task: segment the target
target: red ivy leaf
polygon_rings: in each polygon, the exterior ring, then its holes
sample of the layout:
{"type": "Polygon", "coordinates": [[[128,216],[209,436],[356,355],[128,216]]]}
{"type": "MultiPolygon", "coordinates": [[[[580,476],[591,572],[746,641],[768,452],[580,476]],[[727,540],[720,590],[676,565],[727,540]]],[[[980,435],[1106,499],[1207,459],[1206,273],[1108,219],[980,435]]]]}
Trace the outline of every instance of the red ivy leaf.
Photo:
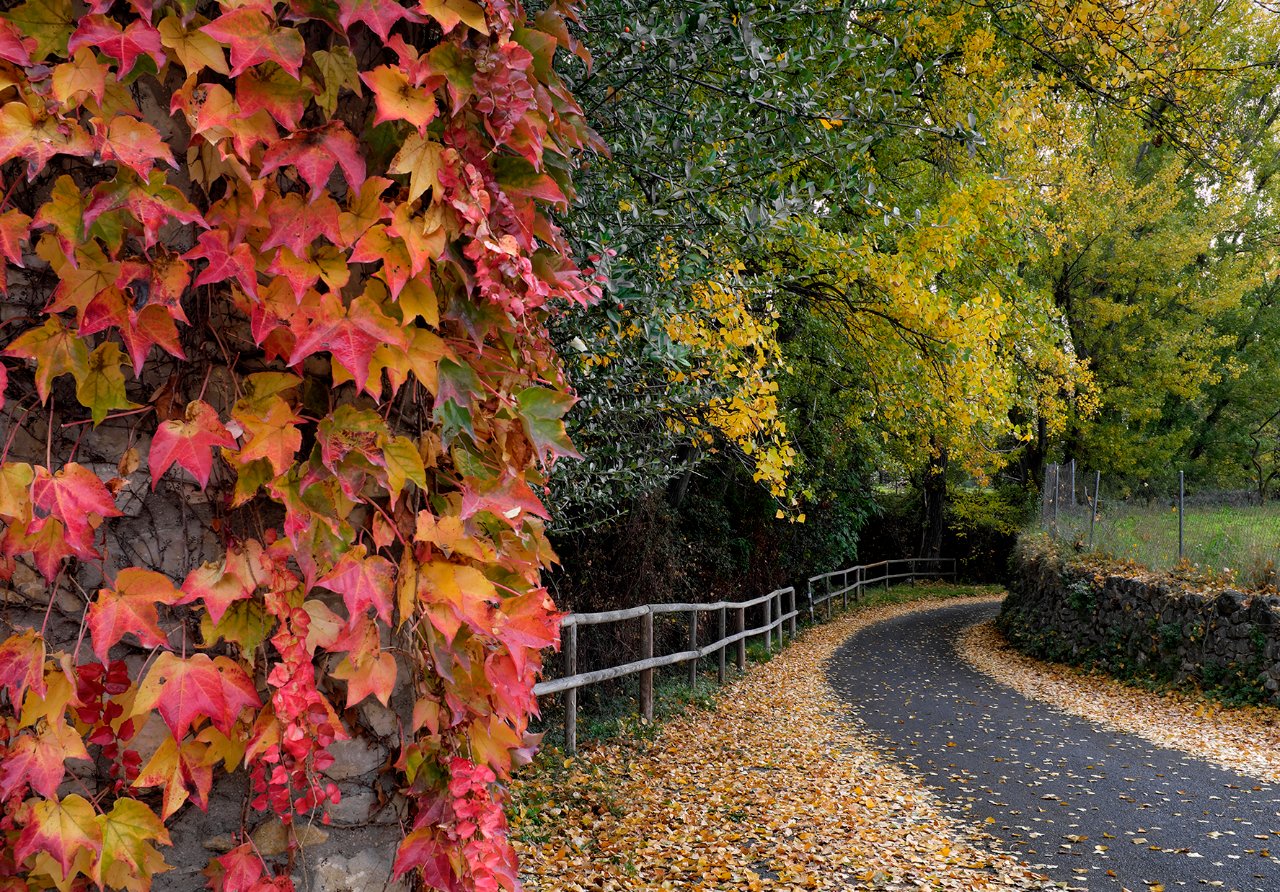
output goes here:
{"type": "Polygon", "coordinates": [[[77,29],[68,41],[68,53],[72,55],[81,47],[95,47],[120,62],[120,68],[114,75],[121,80],[132,70],[139,56],[149,56],[155,63],[158,70],[163,66],[166,58],[162,48],[159,31],[143,19],[134,19],[126,28],[104,15],[88,15],[79,19],[77,29]]]}
{"type": "Polygon", "coordinates": [[[269,201],[267,211],[270,234],[262,243],[261,250],[265,252],[274,247],[286,246],[298,257],[305,256],[308,248],[317,238],[324,237],[337,244],[342,240],[338,223],[339,209],[336,203],[326,196],[314,201],[307,202],[299,194],[292,193],[269,201]]]}
{"type": "Polygon", "coordinates": [[[245,843],[214,859],[221,868],[221,877],[211,884],[214,892],[249,892],[264,874],[264,863],[252,843],[245,843]]]}
{"type": "Polygon", "coordinates": [[[45,694],[44,667],[46,650],[43,638],[34,630],[29,629],[21,633],[13,635],[0,644],[0,687],[8,692],[10,704],[16,709],[21,706],[25,691],[29,689],[42,698],[45,694]]]}
{"type": "Polygon", "coordinates": [[[161,477],[175,462],[192,474],[203,489],[207,487],[212,465],[214,447],[235,448],[235,441],[230,432],[220,421],[217,411],[205,401],[195,400],[188,404],[183,420],[167,420],[160,425],[152,441],[149,456],[153,490],[161,477]]]}
{"type": "Polygon", "coordinates": [[[338,20],[344,29],[349,29],[354,22],[364,22],[384,43],[388,40],[391,28],[403,18],[409,18],[414,21],[420,21],[419,17],[413,14],[393,0],[337,0],[339,12],[338,20]]]}
{"type": "Polygon", "coordinates": [[[197,245],[181,257],[185,260],[205,259],[209,265],[195,278],[195,286],[206,285],[234,279],[249,296],[257,297],[257,280],[253,254],[248,244],[241,243],[232,248],[229,234],[224,228],[201,233],[197,240],[197,245]]]}
{"type": "Polygon", "coordinates": [[[324,189],[335,166],[341,165],[344,176],[351,190],[359,190],[365,179],[365,163],[355,138],[341,122],[333,121],[319,128],[300,131],[273,144],[264,154],[261,172],[265,176],[287,165],[293,165],[302,179],[311,186],[313,197],[319,195],[324,189]]]}
{"type": "Polygon", "coordinates": [[[261,703],[251,679],[239,665],[223,655],[212,660],[207,654],[199,653],[185,659],[167,650],[159,656],[139,686],[133,714],[138,715],[157,709],[176,740],[180,740],[198,719],[206,717],[223,733],[227,735],[244,707],[260,707],[261,703]]]}
{"type": "Polygon", "coordinates": [[[350,617],[354,618],[372,606],[383,621],[390,623],[395,574],[395,568],[387,559],[377,556],[367,557],[365,546],[359,545],[346,552],[330,572],[316,583],[342,595],[350,617]]]}
{"type": "Polygon", "coordinates": [[[0,58],[25,68],[31,64],[30,54],[37,48],[37,42],[34,38],[24,36],[16,25],[7,20],[0,20],[0,58]]]}
{"type": "Polygon", "coordinates": [[[68,544],[78,554],[94,553],[92,546],[93,532],[103,518],[121,516],[121,512],[116,508],[113,496],[98,476],[80,464],[70,462],[52,476],[45,467],[37,467],[32,489],[32,499],[37,508],[58,518],[66,528],[68,544]]]}
{"type": "Polygon", "coordinates": [[[321,349],[328,349],[332,355],[351,375],[360,391],[366,389],[372,356],[379,347],[387,345],[403,350],[407,349],[403,328],[381,310],[376,303],[362,295],[353,301],[345,317],[336,323],[315,325],[299,338],[289,359],[289,365],[294,366],[321,349]]]}
{"type": "Polygon", "coordinates": [[[457,885],[448,851],[440,842],[437,829],[430,827],[424,827],[411,832],[400,842],[393,868],[393,877],[397,878],[415,869],[420,869],[423,882],[427,888],[454,889],[457,885]]]}
{"type": "Polygon", "coordinates": [[[199,30],[229,47],[231,54],[231,77],[237,77],[248,67],[269,61],[277,63],[294,77],[298,79],[305,52],[305,45],[301,35],[296,29],[279,27],[257,8],[243,7],[224,14],[199,30]]]}

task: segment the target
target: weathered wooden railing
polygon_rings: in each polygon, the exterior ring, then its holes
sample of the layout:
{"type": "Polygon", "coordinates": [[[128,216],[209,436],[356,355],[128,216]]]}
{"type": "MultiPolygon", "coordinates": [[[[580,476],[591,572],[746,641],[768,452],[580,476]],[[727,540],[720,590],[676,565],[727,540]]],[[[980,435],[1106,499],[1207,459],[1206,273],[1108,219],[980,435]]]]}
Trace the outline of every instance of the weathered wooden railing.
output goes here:
{"type": "Polygon", "coordinates": [[[956,560],[952,558],[914,558],[908,559],[888,560],[866,565],[861,565],[814,576],[808,579],[807,592],[808,609],[810,621],[816,621],[816,608],[825,602],[827,618],[831,617],[833,600],[839,596],[842,600],[842,607],[847,606],[851,592],[855,603],[861,600],[864,590],[869,587],[882,584],[886,592],[891,582],[906,579],[912,581],[919,578],[956,578],[956,560]],[[895,566],[906,566],[905,572],[894,572],[895,566]],[[820,592],[815,590],[815,586],[823,588],[820,592]],[[871,575],[876,571],[881,575],[871,575]]]}
{"type": "MultiPolygon", "coordinates": [[[[646,605],[614,611],[572,614],[563,618],[561,629],[563,676],[538,683],[533,692],[539,697],[564,692],[565,750],[572,755],[576,750],[577,724],[577,690],[581,687],[634,674],[640,675],[640,711],[645,720],[653,721],[653,670],[687,662],[691,687],[696,684],[699,660],[715,654],[718,662],[718,681],[723,684],[726,677],[726,656],[728,647],[735,644],[737,669],[746,670],[747,638],[761,635],[767,652],[772,652],[775,629],[779,647],[784,643],[784,634],[796,637],[798,614],[795,587],[787,587],[747,601],[646,605]],[[577,667],[579,627],[623,622],[640,619],[640,659],[625,664],[579,673],[577,667]],[[681,652],[654,656],[654,616],[681,613],[688,615],[688,647],[681,652]],[[699,647],[698,640],[699,613],[716,613],[718,638],[699,647]],[[758,627],[746,628],[748,608],[761,607],[762,621],[758,627]],[[727,634],[728,614],[733,612],[735,632],[727,634]]],[[[852,590],[856,604],[866,586],[898,580],[955,575],[955,561],[946,559],[909,559],[857,566],[809,578],[806,595],[809,619],[815,621],[815,605],[827,603],[827,618],[831,616],[833,598],[843,596],[845,605],[852,590]],[[894,564],[910,564],[910,572],[890,574],[894,564]],[[871,578],[865,571],[883,568],[883,575],[871,578]],[[814,583],[822,583],[825,591],[815,594],[814,583]],[[939,569],[920,569],[920,565],[935,566],[939,569]]]]}

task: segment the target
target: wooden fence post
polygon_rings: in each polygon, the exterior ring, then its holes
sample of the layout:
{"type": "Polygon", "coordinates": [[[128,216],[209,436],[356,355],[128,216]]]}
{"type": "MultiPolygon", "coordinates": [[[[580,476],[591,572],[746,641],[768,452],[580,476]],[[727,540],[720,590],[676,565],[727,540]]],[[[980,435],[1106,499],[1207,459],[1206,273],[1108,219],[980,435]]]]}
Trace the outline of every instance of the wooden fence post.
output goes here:
{"type": "MultiPolygon", "coordinates": [[[[640,672],[640,702],[642,718],[649,722],[653,722],[653,669],[645,669],[640,672]]],[[[653,622],[653,615],[651,610],[647,610],[642,616],[641,641],[641,658],[646,660],[652,658],[654,647],[653,622]]]]}
{"type": "MultiPolygon", "coordinates": [[[[697,636],[698,610],[689,610],[689,650],[694,651],[698,649],[697,636]]],[[[699,659],[695,656],[689,663],[688,680],[691,690],[696,691],[699,659]]]]}
{"type": "MultiPolygon", "coordinates": [[[[724,684],[726,680],[726,647],[722,644],[718,651],[718,657],[717,678],[720,685],[724,684]]],[[[726,636],[727,614],[727,608],[723,606],[718,610],[718,626],[719,640],[723,641],[726,636]]]]}
{"type": "MultiPolygon", "coordinates": [[[[572,688],[565,691],[565,749],[567,754],[571,756],[576,753],[577,718],[577,688],[572,688]]],[[[566,676],[577,675],[577,624],[567,626],[567,639],[565,643],[565,668],[566,676]]]]}
{"type": "Polygon", "coordinates": [[[772,631],[770,627],[771,619],[772,598],[766,598],[762,604],[764,614],[763,621],[766,652],[767,654],[772,652],[772,631]]]}
{"type": "Polygon", "coordinates": [[[812,579],[808,579],[806,585],[806,590],[809,616],[811,624],[816,623],[813,598],[813,588],[812,579]]]}
{"type": "MultiPolygon", "coordinates": [[[[744,672],[746,668],[746,643],[745,636],[738,638],[737,647],[737,664],[739,672],[744,672]]],[[[745,632],[746,625],[745,620],[746,608],[740,607],[736,609],[737,627],[737,631],[740,635],[745,632]]]]}
{"type": "Polygon", "coordinates": [[[855,603],[861,601],[863,593],[863,568],[860,564],[856,569],[855,576],[855,603]]]}
{"type": "Polygon", "coordinates": [[[790,631],[793,641],[797,634],[796,595],[794,588],[791,588],[789,594],[789,611],[792,615],[790,621],[790,631]]]}
{"type": "Polygon", "coordinates": [[[829,621],[832,617],[832,609],[833,611],[831,593],[831,576],[825,576],[826,605],[827,609],[827,618],[829,621]]]}
{"type": "Polygon", "coordinates": [[[842,600],[842,610],[847,610],[848,604],[848,570],[845,570],[842,574],[841,592],[842,600]]]}

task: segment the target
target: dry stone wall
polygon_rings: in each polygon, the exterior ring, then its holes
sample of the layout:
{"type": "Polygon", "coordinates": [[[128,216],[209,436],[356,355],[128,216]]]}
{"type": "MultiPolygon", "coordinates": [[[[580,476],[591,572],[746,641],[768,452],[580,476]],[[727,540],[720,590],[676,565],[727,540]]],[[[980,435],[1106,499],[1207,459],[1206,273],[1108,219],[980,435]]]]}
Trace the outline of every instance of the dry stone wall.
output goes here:
{"type": "Polygon", "coordinates": [[[1068,560],[1047,539],[1026,537],[1015,551],[1009,593],[996,623],[1013,645],[1032,655],[1051,660],[1098,668],[1123,677],[1146,677],[1174,683],[1196,684],[1232,699],[1269,701],[1280,705],[1280,596],[1227,590],[1215,593],[1197,592],[1172,579],[1137,579],[1068,560]]]}

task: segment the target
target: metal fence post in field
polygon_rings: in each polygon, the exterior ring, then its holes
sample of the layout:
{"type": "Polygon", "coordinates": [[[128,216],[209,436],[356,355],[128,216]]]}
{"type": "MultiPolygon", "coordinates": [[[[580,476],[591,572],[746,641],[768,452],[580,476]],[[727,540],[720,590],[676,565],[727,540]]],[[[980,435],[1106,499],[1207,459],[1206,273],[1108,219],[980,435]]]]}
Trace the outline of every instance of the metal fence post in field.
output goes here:
{"type": "Polygon", "coordinates": [[[1095,524],[1100,506],[1100,470],[1095,472],[1095,485],[1093,498],[1091,508],[1089,530],[1088,550],[1091,552],[1093,549],[1095,524]]]}
{"type": "Polygon", "coordinates": [[[1059,527],[1060,475],[1061,469],[1061,465],[1054,465],[1053,513],[1053,536],[1057,539],[1059,527]]]}
{"type": "Polygon", "coordinates": [[[1184,471],[1179,470],[1178,520],[1178,559],[1180,563],[1184,558],[1184,522],[1185,486],[1184,471]]]}
{"type": "MultiPolygon", "coordinates": [[[[653,718],[653,668],[640,671],[640,697],[641,713],[644,720],[651,722],[653,718]]],[[[642,616],[641,639],[641,660],[650,660],[653,656],[653,612],[647,609],[642,616]]]]}
{"type": "MultiPolygon", "coordinates": [[[[566,750],[570,753],[576,752],[577,716],[577,687],[565,691],[565,740],[566,750]]],[[[565,664],[566,674],[571,676],[577,674],[577,624],[571,624],[566,627],[567,637],[564,643],[565,664]]]]}

